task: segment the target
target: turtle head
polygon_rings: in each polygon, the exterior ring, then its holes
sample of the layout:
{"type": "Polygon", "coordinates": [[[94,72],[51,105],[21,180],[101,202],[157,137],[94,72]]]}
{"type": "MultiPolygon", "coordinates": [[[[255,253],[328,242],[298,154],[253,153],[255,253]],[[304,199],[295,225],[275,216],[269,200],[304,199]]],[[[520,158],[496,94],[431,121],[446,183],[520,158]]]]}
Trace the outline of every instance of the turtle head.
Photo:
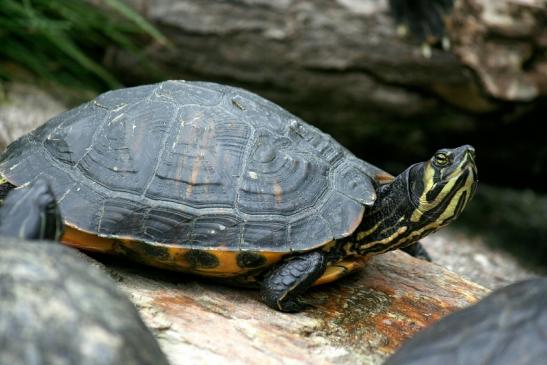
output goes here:
{"type": "Polygon", "coordinates": [[[466,145],[453,149],[442,149],[436,152],[430,160],[411,166],[407,171],[407,194],[413,210],[409,221],[414,224],[424,223],[435,230],[445,225],[459,216],[473,195],[477,184],[477,171],[475,163],[475,149],[471,146],[466,145]]]}
{"type": "Polygon", "coordinates": [[[435,231],[446,225],[459,216],[471,198],[476,188],[477,182],[477,170],[475,164],[475,149],[468,144],[454,149],[442,149],[436,152],[431,159],[412,165],[394,179],[391,183],[382,185],[378,188],[376,201],[354,234],[352,252],[360,254],[379,253],[410,245],[426,235],[435,231]]]}

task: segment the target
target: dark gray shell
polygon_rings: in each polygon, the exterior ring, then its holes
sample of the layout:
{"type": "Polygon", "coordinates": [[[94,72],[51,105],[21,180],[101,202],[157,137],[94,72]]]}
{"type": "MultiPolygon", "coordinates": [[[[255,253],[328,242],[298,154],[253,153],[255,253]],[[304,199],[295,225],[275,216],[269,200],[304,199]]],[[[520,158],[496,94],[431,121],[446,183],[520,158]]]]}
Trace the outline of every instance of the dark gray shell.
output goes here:
{"type": "Polygon", "coordinates": [[[203,82],[166,81],[162,83],[106,92],[94,100],[57,116],[33,132],[10,145],[0,163],[0,173],[17,186],[41,176],[50,179],[67,225],[105,237],[121,237],[154,243],[176,244],[186,248],[235,250],[240,249],[280,252],[307,250],[352,233],[362,218],[365,206],[373,204],[376,196],[374,178],[381,170],[356,158],[333,139],[276,105],[254,94],[238,88],[203,82]]]}

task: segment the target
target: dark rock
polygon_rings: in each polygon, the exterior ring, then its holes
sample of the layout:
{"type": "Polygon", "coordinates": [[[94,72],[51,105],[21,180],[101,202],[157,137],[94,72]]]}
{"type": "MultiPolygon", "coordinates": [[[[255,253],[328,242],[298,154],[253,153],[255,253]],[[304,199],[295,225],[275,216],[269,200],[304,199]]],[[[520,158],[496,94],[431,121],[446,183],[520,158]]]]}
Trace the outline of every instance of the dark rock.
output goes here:
{"type": "Polygon", "coordinates": [[[510,285],[491,294],[477,304],[448,316],[432,326],[419,333],[404,344],[400,350],[385,363],[385,365],[435,365],[439,364],[450,365],[454,364],[529,365],[544,363],[547,355],[547,278],[538,278],[510,285]]]}
{"type": "Polygon", "coordinates": [[[0,364],[26,364],[123,365],[168,364],[155,339],[143,323],[133,305],[115,286],[112,281],[74,251],[60,245],[43,241],[31,242],[0,237],[0,364]]]}

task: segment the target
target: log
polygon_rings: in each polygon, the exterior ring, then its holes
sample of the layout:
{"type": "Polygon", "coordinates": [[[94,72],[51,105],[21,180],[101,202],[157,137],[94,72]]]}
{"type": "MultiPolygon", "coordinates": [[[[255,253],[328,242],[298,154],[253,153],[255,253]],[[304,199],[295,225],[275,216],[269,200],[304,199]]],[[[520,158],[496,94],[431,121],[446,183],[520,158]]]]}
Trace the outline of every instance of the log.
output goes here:
{"type": "Polygon", "coordinates": [[[373,258],[363,271],[332,284],[313,289],[304,297],[314,308],[295,314],[286,314],[272,310],[259,301],[257,291],[228,287],[189,276],[152,269],[111,259],[104,261],[109,270],[139,309],[144,321],[154,332],[172,365],[192,363],[217,364],[379,364],[413,334],[451,312],[475,302],[488,293],[487,289],[468,281],[437,265],[413,258],[399,250],[373,258]]]}
{"type": "MultiPolygon", "coordinates": [[[[305,0],[289,0],[273,2],[261,0],[203,2],[198,0],[125,0],[159,27],[171,41],[170,46],[163,48],[151,44],[148,55],[165,73],[178,78],[204,76],[209,78],[230,80],[264,89],[268,96],[284,105],[290,105],[326,91],[339,91],[334,103],[357,101],[361,104],[389,110],[394,106],[405,107],[396,111],[405,115],[426,111],[433,107],[430,99],[435,96],[443,97],[446,102],[477,112],[493,110],[497,107],[488,97],[511,101],[530,101],[547,94],[547,31],[544,26],[547,9],[547,0],[456,0],[454,8],[447,18],[446,36],[453,45],[453,51],[437,47],[424,52],[411,37],[401,37],[392,18],[386,1],[362,0],[315,1],[305,0]],[[287,91],[291,91],[289,101],[281,102],[287,91]]],[[[137,76],[149,77],[147,68],[130,66],[136,59],[117,52],[110,61],[137,76]]]]}
{"type": "Polygon", "coordinates": [[[449,19],[449,32],[454,44],[453,51],[463,63],[471,68],[479,76],[483,90],[494,98],[511,101],[531,101],[547,94],[547,29],[545,25],[547,21],[547,0],[461,0],[456,2],[455,10],[449,19]]]}

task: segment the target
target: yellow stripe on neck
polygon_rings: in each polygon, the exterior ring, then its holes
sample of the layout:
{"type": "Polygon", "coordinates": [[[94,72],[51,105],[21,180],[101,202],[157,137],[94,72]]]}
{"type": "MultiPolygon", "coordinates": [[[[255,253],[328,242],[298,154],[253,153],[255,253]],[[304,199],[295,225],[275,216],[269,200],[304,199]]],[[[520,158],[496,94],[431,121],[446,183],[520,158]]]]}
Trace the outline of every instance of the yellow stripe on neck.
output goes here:
{"type": "Polygon", "coordinates": [[[441,223],[447,220],[453,216],[458,205],[460,198],[464,192],[467,192],[466,201],[465,199],[464,206],[465,206],[471,197],[473,182],[473,175],[470,173],[461,189],[456,193],[440,216],[434,221],[418,230],[411,232],[401,243],[409,242],[408,241],[420,236],[424,232],[431,230],[431,229],[436,230],[443,226],[441,223]]]}
{"type": "MultiPolygon", "coordinates": [[[[425,213],[433,209],[442,203],[449,194],[453,191],[454,187],[458,180],[457,177],[450,178],[446,184],[432,202],[428,202],[427,197],[428,192],[432,190],[434,185],[434,174],[435,172],[430,163],[425,164],[423,180],[424,188],[418,202],[418,206],[411,216],[411,221],[415,223],[419,221],[425,213]]],[[[471,175],[470,173],[465,183],[461,189],[466,191],[473,183],[473,181],[469,181],[471,175]]],[[[458,168],[451,174],[454,176],[459,176],[463,170],[464,162],[458,166],[458,168]]]]}

